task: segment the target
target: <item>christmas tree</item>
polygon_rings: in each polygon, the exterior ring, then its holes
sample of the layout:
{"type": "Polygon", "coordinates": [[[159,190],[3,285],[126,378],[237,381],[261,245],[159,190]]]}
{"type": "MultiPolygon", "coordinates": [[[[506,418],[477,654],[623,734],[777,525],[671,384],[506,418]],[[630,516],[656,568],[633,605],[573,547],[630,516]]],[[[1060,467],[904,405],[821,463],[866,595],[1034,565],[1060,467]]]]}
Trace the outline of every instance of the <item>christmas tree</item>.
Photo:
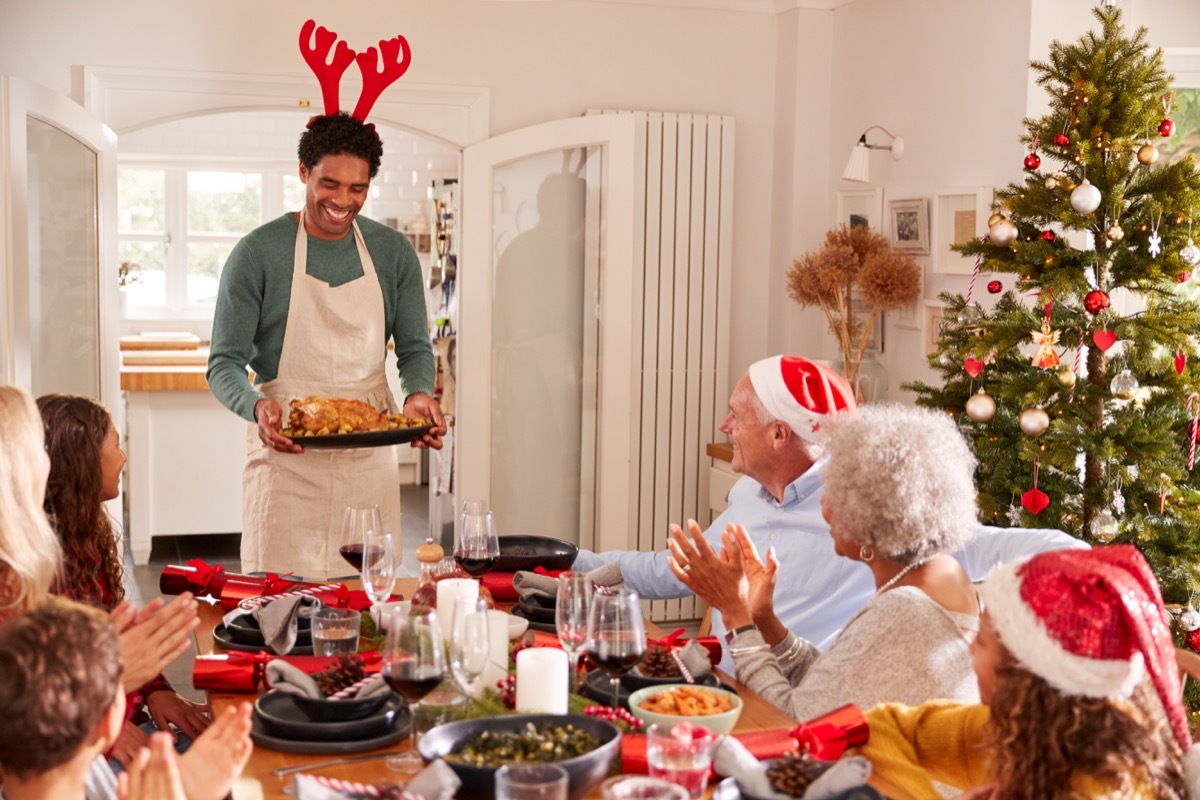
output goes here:
{"type": "Polygon", "coordinates": [[[988,236],[954,248],[976,258],[977,273],[966,296],[947,294],[943,336],[928,362],[945,380],[941,389],[919,381],[908,385],[922,405],[944,409],[959,418],[980,462],[978,481],[981,517],[986,524],[1059,528],[1092,542],[1128,541],[1142,549],[1159,578],[1168,602],[1187,604],[1200,585],[1200,481],[1193,471],[1200,390],[1196,335],[1200,335],[1200,308],[1186,291],[1200,252],[1191,241],[1193,217],[1200,208],[1200,179],[1189,154],[1170,161],[1160,157],[1154,143],[1173,135],[1171,77],[1165,73],[1161,51],[1148,47],[1144,28],[1127,36],[1116,7],[1094,10],[1101,27],[1071,44],[1053,43],[1048,60],[1030,66],[1050,98],[1050,113],[1025,122],[1024,180],[997,191],[988,236]],[[977,283],[998,299],[986,311],[973,295],[977,283]]]}

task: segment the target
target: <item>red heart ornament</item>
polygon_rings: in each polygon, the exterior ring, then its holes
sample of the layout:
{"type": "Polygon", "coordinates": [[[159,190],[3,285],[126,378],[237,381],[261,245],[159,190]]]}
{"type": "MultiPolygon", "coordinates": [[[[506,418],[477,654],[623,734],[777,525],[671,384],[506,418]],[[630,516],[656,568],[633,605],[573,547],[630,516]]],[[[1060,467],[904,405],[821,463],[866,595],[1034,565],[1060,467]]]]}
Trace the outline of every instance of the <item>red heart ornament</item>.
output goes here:
{"type": "Polygon", "coordinates": [[[964,362],[964,370],[972,377],[977,377],[982,371],[985,365],[983,361],[977,360],[972,357],[968,357],[964,362]]]}
{"type": "Polygon", "coordinates": [[[1098,330],[1093,335],[1093,342],[1104,352],[1111,348],[1117,341],[1117,337],[1114,332],[1107,330],[1098,330]]]}
{"type": "Polygon", "coordinates": [[[1180,353],[1175,356],[1174,363],[1176,372],[1181,375],[1185,368],[1187,360],[1186,354],[1180,353]]]}
{"type": "Polygon", "coordinates": [[[1037,489],[1031,489],[1022,495],[1021,501],[1023,506],[1035,516],[1049,505],[1049,498],[1045,493],[1037,489]]]}

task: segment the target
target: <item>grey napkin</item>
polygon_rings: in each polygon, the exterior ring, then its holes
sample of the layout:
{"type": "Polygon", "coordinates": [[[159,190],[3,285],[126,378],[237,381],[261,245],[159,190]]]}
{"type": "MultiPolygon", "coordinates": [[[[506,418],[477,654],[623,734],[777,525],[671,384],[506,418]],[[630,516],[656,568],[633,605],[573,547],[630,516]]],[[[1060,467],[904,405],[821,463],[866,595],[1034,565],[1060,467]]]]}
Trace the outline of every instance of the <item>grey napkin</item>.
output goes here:
{"type": "MultiPolygon", "coordinates": [[[[764,767],[737,739],[729,736],[720,736],[714,749],[713,768],[719,775],[734,777],[748,793],[758,797],[780,800],[790,800],[789,796],[774,790],[771,786],[764,767]]],[[[851,756],[837,761],[810,785],[803,796],[804,800],[826,800],[856,787],[865,785],[872,772],[870,761],[860,756],[851,756]]]]}
{"type": "MultiPolygon", "coordinates": [[[[429,764],[408,783],[402,795],[405,800],[451,800],[461,785],[461,781],[451,768],[440,759],[429,764]]],[[[300,773],[294,777],[292,787],[292,796],[297,800],[344,800],[348,795],[321,783],[316,776],[300,773]]]]}
{"type": "MultiPolygon", "coordinates": [[[[519,596],[523,599],[533,595],[549,598],[557,598],[558,582],[557,578],[544,575],[530,571],[519,571],[514,574],[513,585],[519,596]]],[[[592,570],[588,574],[594,585],[615,588],[619,588],[624,581],[618,563],[609,563],[592,570]]]]}
{"type": "MultiPolygon", "coordinates": [[[[678,651],[683,662],[694,679],[698,679],[710,673],[713,668],[706,648],[693,639],[688,641],[686,645],[678,651]]],[[[639,665],[630,670],[633,675],[642,675],[639,665]]]]}
{"type": "MultiPolygon", "coordinates": [[[[279,659],[268,661],[266,668],[266,681],[269,688],[319,699],[325,696],[313,678],[295,666],[279,659]]],[[[390,688],[377,674],[376,679],[366,684],[356,693],[355,698],[367,698],[377,694],[391,692],[390,688]]]]}
{"type": "Polygon", "coordinates": [[[324,605],[319,599],[306,595],[297,595],[280,598],[268,603],[256,607],[252,612],[262,631],[265,643],[280,655],[287,654],[295,646],[298,630],[298,619],[303,618],[310,618],[324,605]]]}

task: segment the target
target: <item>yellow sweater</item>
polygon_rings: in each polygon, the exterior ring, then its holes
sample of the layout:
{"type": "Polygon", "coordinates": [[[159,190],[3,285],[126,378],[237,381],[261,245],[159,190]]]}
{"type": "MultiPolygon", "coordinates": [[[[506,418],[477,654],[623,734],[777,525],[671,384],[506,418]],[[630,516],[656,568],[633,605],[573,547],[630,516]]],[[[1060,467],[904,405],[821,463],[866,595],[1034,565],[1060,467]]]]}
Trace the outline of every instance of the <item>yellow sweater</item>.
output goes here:
{"type": "MultiPolygon", "coordinates": [[[[882,782],[879,788],[893,792],[892,797],[905,796],[921,800],[937,800],[943,796],[934,786],[935,782],[962,791],[994,782],[988,748],[990,712],[986,706],[961,704],[953,701],[937,700],[914,707],[892,704],[877,705],[866,714],[870,729],[870,741],[858,751],[872,762],[875,774],[882,782]]],[[[1155,795],[1145,785],[1135,786],[1132,793],[1113,791],[1113,787],[1101,785],[1090,776],[1077,776],[1071,786],[1081,797],[1104,798],[1152,799],[1155,795]]]]}

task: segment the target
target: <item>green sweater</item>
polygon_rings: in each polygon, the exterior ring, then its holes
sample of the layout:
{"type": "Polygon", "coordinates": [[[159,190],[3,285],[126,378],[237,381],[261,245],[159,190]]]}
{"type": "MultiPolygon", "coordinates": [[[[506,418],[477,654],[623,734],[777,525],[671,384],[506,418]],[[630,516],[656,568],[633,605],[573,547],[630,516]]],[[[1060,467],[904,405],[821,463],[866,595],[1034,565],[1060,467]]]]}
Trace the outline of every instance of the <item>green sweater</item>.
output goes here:
{"type": "MultiPolygon", "coordinates": [[[[206,377],[212,394],[224,405],[247,420],[254,421],[254,406],[263,396],[249,381],[246,368],[252,369],[258,384],[276,379],[289,311],[297,224],[290,212],[250,232],[233,248],[220,277],[206,377]]],[[[386,326],[394,343],[398,369],[405,397],[418,392],[434,393],[435,363],[429,338],[422,275],[418,258],[409,241],[397,231],[361,216],[356,219],[374,264],[383,296],[386,326]]],[[[352,234],[338,241],[327,241],[308,236],[307,274],[336,287],[363,276],[363,270],[352,234]]]]}

